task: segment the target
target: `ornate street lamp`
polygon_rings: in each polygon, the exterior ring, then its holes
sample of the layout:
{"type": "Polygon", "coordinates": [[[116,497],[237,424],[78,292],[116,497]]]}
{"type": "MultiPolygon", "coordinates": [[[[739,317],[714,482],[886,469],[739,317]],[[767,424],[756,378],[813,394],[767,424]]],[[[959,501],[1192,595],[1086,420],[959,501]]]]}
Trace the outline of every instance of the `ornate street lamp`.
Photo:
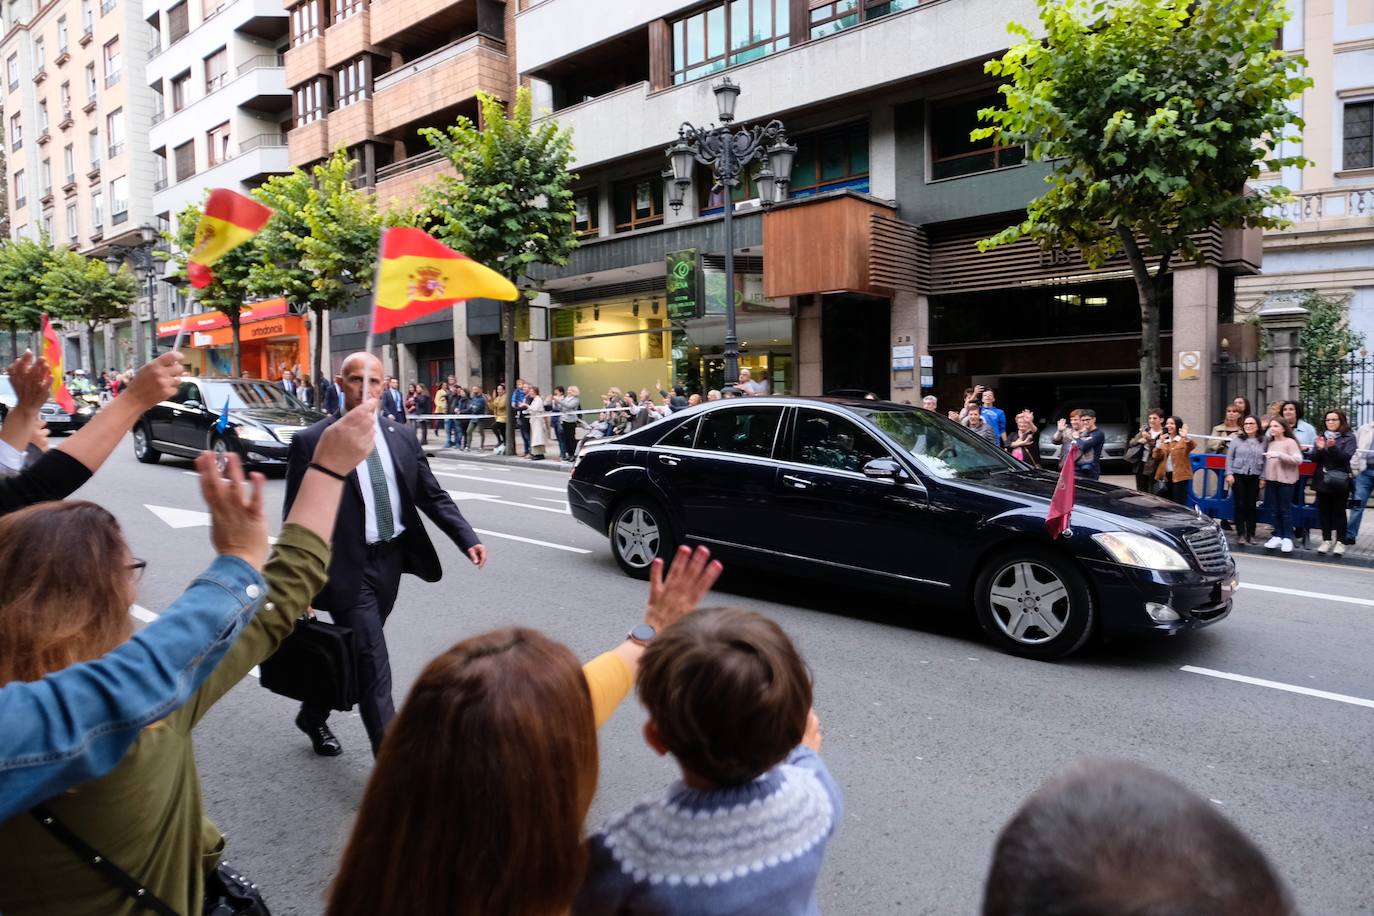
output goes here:
{"type": "Polygon", "coordinates": [[[144,224],[139,229],[139,241],[136,245],[114,247],[104,260],[111,276],[117,275],[127,259],[133,263],[134,268],[146,285],[146,294],[149,305],[149,359],[157,355],[157,326],[155,308],[156,285],[159,263],[153,255],[158,239],[158,231],[150,225],[144,224]]]}
{"type": "Polygon", "coordinates": [[[680,210],[691,186],[695,162],[712,168],[715,182],[724,193],[724,222],[726,321],[724,349],[726,385],[733,385],[738,375],[738,345],[734,288],[733,233],[732,218],[734,206],[732,195],[747,167],[756,161],[764,164],[755,179],[761,205],[766,209],[785,197],[797,148],[787,142],[784,125],[776,119],[765,125],[748,128],[731,128],[741,88],[726,77],[713,90],[717,101],[720,126],[710,125],[702,129],[684,121],[679,130],[679,138],[665,151],[671,165],[672,187],[668,202],[676,213],[680,210]]]}

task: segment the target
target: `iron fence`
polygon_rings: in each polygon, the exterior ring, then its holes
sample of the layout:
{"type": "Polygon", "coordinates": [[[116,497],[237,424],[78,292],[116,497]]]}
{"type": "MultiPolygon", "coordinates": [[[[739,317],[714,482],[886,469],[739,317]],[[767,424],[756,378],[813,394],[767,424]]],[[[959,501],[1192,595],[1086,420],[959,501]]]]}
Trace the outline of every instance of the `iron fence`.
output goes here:
{"type": "MultiPolygon", "coordinates": [[[[1322,358],[1310,355],[1304,358],[1300,371],[1300,399],[1304,406],[1304,417],[1320,417],[1327,409],[1340,408],[1346,412],[1353,427],[1374,420],[1374,358],[1359,352],[1340,358],[1322,358]]],[[[1314,419],[1313,424],[1321,428],[1314,419]]]]}
{"type": "Polygon", "coordinates": [[[1262,415],[1268,402],[1268,363],[1261,361],[1243,362],[1221,362],[1214,367],[1214,395],[1216,399],[1212,415],[1216,419],[1211,422],[1219,422],[1224,419],[1226,406],[1239,396],[1248,399],[1256,416],[1262,415]]]}

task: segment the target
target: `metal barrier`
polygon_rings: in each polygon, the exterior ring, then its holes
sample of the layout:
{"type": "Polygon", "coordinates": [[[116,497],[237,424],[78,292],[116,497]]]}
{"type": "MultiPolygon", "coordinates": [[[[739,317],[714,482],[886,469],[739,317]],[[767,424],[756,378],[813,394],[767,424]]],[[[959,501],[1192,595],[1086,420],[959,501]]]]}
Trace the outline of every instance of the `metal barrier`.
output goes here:
{"type": "MultiPolygon", "coordinates": [[[[1188,506],[1214,519],[1235,521],[1234,501],[1231,492],[1225,485],[1226,454],[1204,453],[1189,455],[1194,475],[1189,487],[1188,506]]],[[[1299,467],[1299,476],[1291,514],[1293,528],[1304,531],[1321,527],[1317,507],[1307,502],[1307,491],[1315,470],[1314,462],[1304,460],[1299,467]]],[[[1257,511],[1257,521],[1272,525],[1275,519],[1267,489],[1266,495],[1257,511]]]]}

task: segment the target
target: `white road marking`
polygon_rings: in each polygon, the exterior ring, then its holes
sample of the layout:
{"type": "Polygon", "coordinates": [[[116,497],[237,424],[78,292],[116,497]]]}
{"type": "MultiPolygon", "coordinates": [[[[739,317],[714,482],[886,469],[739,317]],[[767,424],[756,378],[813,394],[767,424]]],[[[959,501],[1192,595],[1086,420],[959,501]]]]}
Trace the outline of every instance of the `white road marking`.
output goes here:
{"type": "Polygon", "coordinates": [[[1363,606],[1374,607],[1374,600],[1340,595],[1264,585],[1247,582],[1242,582],[1239,587],[1243,589],[1275,593],[1353,604],[1363,606]]]}
{"type": "Polygon", "coordinates": [[[1374,700],[1366,699],[1258,678],[1199,667],[1185,665],[1180,668],[1181,671],[1299,694],[1374,709],[1374,700]]]}
{"type": "Polygon", "coordinates": [[[446,471],[435,471],[436,474],[444,476],[516,487],[566,494],[567,490],[566,486],[562,487],[529,483],[511,480],[500,480],[446,471]]]}
{"type": "MultiPolygon", "coordinates": [[[[149,623],[159,619],[160,615],[138,604],[133,604],[130,609],[131,615],[140,620],[149,623]]],[[[250,670],[249,674],[255,678],[260,677],[259,667],[255,666],[250,670]]]]}
{"type": "Polygon", "coordinates": [[[487,536],[511,540],[550,548],[578,554],[591,554],[591,550],[553,543],[537,539],[503,533],[479,528],[474,528],[477,533],[487,536]]]}
{"type": "Polygon", "coordinates": [[[570,510],[563,508],[555,508],[525,503],[510,501],[498,496],[491,495],[464,493],[460,491],[447,491],[456,500],[473,499],[497,505],[518,507],[564,515],[570,515],[570,510]]]}
{"type": "Polygon", "coordinates": [[[146,504],[145,507],[156,515],[169,526],[175,529],[198,527],[207,527],[211,525],[211,515],[207,512],[146,504]]]}

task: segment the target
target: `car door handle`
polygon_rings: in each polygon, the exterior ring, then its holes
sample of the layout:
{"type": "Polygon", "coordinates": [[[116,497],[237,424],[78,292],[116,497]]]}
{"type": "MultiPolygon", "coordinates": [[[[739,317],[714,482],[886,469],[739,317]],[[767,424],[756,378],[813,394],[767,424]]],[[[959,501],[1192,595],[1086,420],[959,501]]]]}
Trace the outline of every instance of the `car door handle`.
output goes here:
{"type": "Polygon", "coordinates": [[[672,467],[678,466],[680,462],[679,458],[669,455],[659,455],[658,459],[661,464],[672,467]]]}
{"type": "Polygon", "coordinates": [[[792,475],[783,475],[783,481],[793,488],[798,489],[810,489],[815,485],[814,481],[792,475]]]}

